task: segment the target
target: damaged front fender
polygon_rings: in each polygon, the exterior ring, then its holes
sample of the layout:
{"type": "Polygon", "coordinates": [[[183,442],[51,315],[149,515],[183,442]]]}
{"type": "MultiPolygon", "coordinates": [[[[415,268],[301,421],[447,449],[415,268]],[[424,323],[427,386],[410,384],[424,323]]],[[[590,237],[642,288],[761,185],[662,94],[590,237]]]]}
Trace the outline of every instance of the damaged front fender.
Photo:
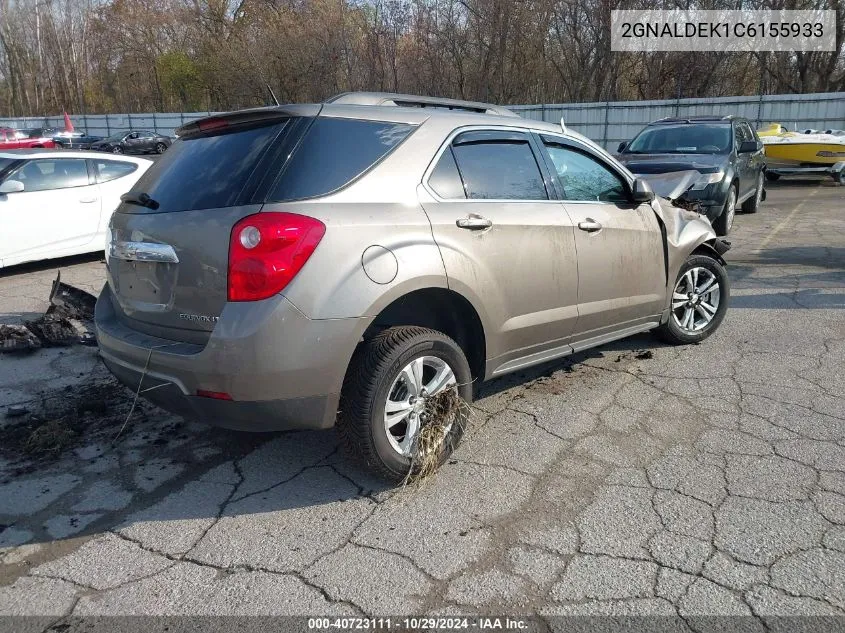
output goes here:
{"type": "Polygon", "coordinates": [[[698,176],[698,172],[694,170],[661,175],[656,187],[649,178],[655,191],[668,196],[654,198],[651,205],[664,231],[667,289],[664,317],[668,318],[672,291],[680,268],[689,256],[697,250],[705,249],[722,264],[726,265],[722,256],[730,247],[730,242],[718,238],[710,222],[707,217],[695,211],[693,206],[684,203],[682,197],[698,176]]]}

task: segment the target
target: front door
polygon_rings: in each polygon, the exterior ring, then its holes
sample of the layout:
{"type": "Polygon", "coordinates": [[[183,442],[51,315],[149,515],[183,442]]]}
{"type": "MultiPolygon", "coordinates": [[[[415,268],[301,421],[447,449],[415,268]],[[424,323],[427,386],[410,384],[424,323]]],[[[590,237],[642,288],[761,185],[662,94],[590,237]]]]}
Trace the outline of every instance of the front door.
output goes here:
{"type": "Polygon", "coordinates": [[[492,130],[472,130],[457,134],[442,151],[420,191],[422,205],[431,222],[435,240],[440,248],[450,288],[470,298],[485,311],[488,369],[491,374],[504,372],[527,363],[530,356],[552,357],[566,350],[577,319],[577,267],[573,226],[561,204],[550,195],[538,164],[538,151],[529,135],[520,131],[492,130]]]}
{"type": "Polygon", "coordinates": [[[24,191],[0,196],[0,212],[4,233],[15,237],[3,243],[3,251],[0,256],[6,264],[84,252],[85,246],[93,240],[99,226],[101,205],[98,187],[89,177],[86,159],[58,158],[46,158],[27,161],[6,176],[5,180],[18,180],[24,184],[24,191]]]}
{"type": "Polygon", "coordinates": [[[649,204],[635,204],[631,202],[630,185],[624,176],[603,156],[575,140],[544,135],[542,141],[557,175],[565,207],[574,225],[579,274],[578,295],[578,317],[572,346],[614,335],[626,329],[636,329],[646,323],[658,320],[664,306],[666,279],[662,233],[656,216],[649,204]]]}

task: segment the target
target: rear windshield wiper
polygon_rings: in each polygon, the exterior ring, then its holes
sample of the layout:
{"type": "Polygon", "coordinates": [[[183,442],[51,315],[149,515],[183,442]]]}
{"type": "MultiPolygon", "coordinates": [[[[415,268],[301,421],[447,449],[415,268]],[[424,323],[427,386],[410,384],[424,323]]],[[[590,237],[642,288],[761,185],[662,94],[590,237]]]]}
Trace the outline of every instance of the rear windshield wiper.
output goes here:
{"type": "Polygon", "coordinates": [[[155,210],[159,208],[160,204],[149,196],[146,192],[129,192],[121,195],[120,198],[121,201],[129,204],[133,204],[155,210]]]}

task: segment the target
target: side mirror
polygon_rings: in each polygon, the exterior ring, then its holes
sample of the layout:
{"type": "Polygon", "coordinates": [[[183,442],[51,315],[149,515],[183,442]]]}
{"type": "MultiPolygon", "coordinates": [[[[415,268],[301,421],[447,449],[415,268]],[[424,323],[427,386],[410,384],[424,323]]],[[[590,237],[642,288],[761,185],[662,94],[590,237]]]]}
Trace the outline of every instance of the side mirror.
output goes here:
{"type": "Polygon", "coordinates": [[[738,153],[742,154],[749,153],[754,153],[763,149],[763,145],[761,141],[753,140],[748,141],[743,141],[739,148],[738,153]]]}
{"type": "Polygon", "coordinates": [[[618,144],[617,152],[623,152],[626,147],[627,147],[628,143],[629,142],[622,142],[618,144]]]}
{"type": "Polygon", "coordinates": [[[647,181],[641,178],[636,178],[633,185],[633,201],[637,203],[647,203],[655,199],[655,194],[650,185],[647,181]]]}
{"type": "Polygon", "coordinates": [[[7,180],[0,185],[0,194],[6,194],[23,192],[25,190],[25,186],[23,182],[16,180],[7,180]]]}

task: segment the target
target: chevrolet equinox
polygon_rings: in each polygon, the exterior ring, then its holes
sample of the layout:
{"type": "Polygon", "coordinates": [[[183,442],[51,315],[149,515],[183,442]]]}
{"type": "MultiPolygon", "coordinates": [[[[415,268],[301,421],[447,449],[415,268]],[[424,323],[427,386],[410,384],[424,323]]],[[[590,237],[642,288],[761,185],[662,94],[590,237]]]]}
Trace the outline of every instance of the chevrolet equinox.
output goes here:
{"type": "MultiPolygon", "coordinates": [[[[194,121],[177,130],[180,138],[123,198],[110,223],[106,246],[107,282],[96,305],[96,328],[103,360],[120,380],[165,409],[225,427],[257,431],[338,426],[344,441],[377,472],[396,481],[407,474],[428,399],[448,388],[470,403],[475,386],[482,381],[647,330],[674,344],[698,343],[714,332],[727,312],[729,285],[721,255],[729,245],[718,239],[707,220],[660,197],[599,146],[564,127],[520,118],[505,108],[476,103],[391,94],[351,93],[315,105],[291,105],[241,111],[194,121]]],[[[444,460],[460,440],[464,424],[451,424],[439,458],[444,460]]]]}

